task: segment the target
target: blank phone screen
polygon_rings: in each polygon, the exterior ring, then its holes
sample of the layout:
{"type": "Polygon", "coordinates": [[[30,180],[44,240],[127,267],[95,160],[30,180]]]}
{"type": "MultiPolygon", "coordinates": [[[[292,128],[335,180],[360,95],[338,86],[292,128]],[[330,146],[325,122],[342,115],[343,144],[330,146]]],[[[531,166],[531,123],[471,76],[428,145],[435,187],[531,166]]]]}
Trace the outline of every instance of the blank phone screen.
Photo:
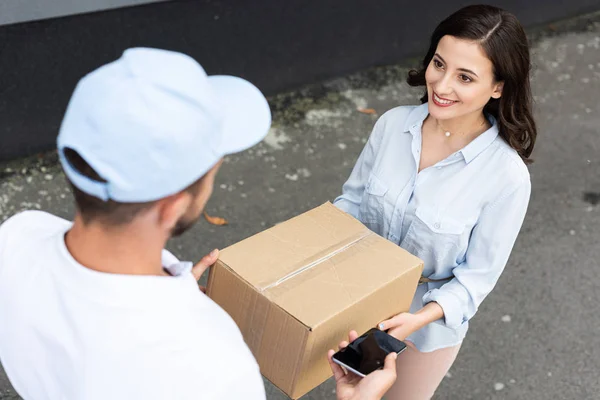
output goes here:
{"type": "Polygon", "coordinates": [[[374,328],[358,338],[343,349],[334,354],[333,358],[348,367],[365,375],[383,367],[386,356],[392,352],[401,353],[407,346],[401,341],[380,330],[374,328]]]}

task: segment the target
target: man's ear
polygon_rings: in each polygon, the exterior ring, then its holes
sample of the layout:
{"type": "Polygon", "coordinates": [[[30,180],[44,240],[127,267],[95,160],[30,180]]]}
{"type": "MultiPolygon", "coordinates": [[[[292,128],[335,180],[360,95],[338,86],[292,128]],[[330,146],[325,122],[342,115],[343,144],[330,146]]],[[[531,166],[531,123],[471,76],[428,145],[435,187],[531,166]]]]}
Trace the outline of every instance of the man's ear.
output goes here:
{"type": "Polygon", "coordinates": [[[186,190],[160,200],[159,205],[159,224],[167,231],[171,231],[180,219],[187,211],[192,201],[192,196],[186,190]]]}
{"type": "Polygon", "coordinates": [[[495,84],[494,89],[494,90],[491,97],[495,99],[499,99],[502,95],[503,88],[504,84],[504,82],[499,82],[495,84]]]}

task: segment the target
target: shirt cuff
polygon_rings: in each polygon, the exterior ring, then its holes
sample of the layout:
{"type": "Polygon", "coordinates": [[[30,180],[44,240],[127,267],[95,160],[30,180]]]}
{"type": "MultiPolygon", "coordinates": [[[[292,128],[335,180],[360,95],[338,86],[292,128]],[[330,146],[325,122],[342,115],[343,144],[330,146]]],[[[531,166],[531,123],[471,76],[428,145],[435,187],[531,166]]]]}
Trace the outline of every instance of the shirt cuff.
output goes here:
{"type": "Polygon", "coordinates": [[[440,305],[444,312],[445,326],[452,329],[457,329],[465,322],[462,311],[461,303],[459,299],[451,293],[445,292],[439,289],[435,289],[428,292],[422,297],[423,305],[424,305],[430,302],[435,302],[440,305]]]}

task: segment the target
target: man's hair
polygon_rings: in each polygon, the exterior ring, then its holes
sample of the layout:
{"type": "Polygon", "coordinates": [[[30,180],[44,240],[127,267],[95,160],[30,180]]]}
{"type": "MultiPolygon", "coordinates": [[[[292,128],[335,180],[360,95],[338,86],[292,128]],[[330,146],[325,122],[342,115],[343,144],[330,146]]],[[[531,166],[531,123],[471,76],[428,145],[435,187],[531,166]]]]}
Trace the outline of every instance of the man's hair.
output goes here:
{"type": "MultiPolygon", "coordinates": [[[[84,225],[93,221],[98,221],[108,225],[121,225],[129,223],[139,214],[149,209],[156,204],[158,200],[149,202],[125,203],[114,201],[110,199],[106,201],[87,194],[76,187],[73,183],[69,181],[75,199],[76,207],[82,218],[84,225]]],[[[107,182],[74,150],[66,147],[63,152],[67,162],[80,173],[88,178],[100,182],[107,182]]],[[[203,176],[182,191],[186,191],[195,196],[198,192],[204,177],[203,176]]]]}

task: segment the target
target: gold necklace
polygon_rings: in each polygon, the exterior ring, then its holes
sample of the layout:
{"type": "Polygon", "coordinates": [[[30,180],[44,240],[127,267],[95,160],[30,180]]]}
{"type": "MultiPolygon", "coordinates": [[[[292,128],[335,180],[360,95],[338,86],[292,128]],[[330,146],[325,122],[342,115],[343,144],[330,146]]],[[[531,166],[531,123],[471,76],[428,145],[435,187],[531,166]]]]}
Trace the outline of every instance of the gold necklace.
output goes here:
{"type": "MultiPolygon", "coordinates": [[[[444,134],[445,136],[449,138],[452,135],[451,132],[446,130],[444,134]]],[[[484,119],[480,125],[478,125],[478,128],[485,125],[486,121],[485,117],[484,119]]],[[[439,121],[436,121],[438,126],[439,127],[443,129],[441,130],[444,130],[439,121]]]]}

